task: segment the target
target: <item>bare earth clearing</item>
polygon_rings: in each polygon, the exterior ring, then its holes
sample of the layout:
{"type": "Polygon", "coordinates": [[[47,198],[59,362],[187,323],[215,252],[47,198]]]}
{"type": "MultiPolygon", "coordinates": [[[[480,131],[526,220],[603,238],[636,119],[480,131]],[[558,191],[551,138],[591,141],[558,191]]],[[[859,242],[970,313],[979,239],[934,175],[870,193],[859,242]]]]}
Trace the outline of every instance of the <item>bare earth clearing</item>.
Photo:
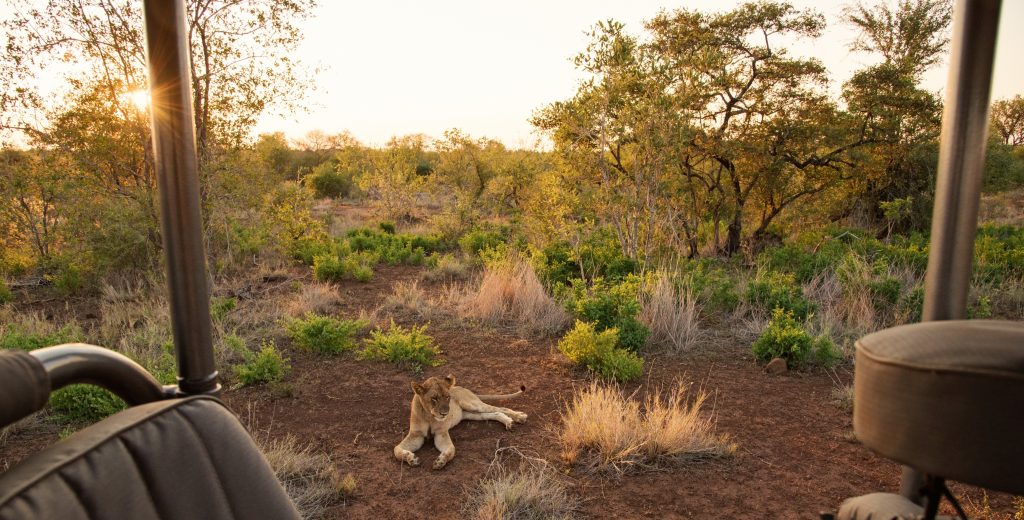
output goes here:
{"type": "MultiPolygon", "coordinates": [[[[226,391],[223,397],[257,432],[274,437],[293,435],[332,456],[342,474],[352,472],[359,484],[354,497],[328,510],[328,518],[458,518],[464,494],[484,476],[497,447],[514,446],[527,455],[545,458],[563,470],[555,434],[562,408],[574,388],[588,383],[585,374],[570,366],[555,349],[556,338],[523,337],[512,331],[461,323],[449,318],[432,321],[427,330],[443,348],[445,363],[420,375],[390,364],[356,360],[352,355],[325,357],[288,348],[287,340],[278,342],[289,355],[294,368],[286,380],[293,394],[283,398],[262,387],[226,391]],[[460,385],[486,394],[513,391],[522,383],[529,390],[508,405],[529,414],[529,421],[508,432],[497,422],[465,422],[451,431],[458,455],[442,472],[428,468],[439,452],[429,443],[418,452],[424,466],[411,468],[392,459],[392,447],[406,434],[411,379],[450,373],[456,375],[460,385]]],[[[833,376],[820,370],[767,376],[751,357],[747,343],[715,340],[684,356],[648,355],[643,383],[626,387],[641,393],[681,380],[694,383],[711,393],[708,410],[717,418],[719,432],[728,433],[739,446],[735,457],[672,470],[612,478],[565,471],[571,490],[583,499],[583,515],[595,518],[817,518],[817,512],[836,508],[844,498],[872,491],[893,490],[899,479],[899,467],[872,454],[853,439],[850,416],[833,402],[834,377],[848,384],[851,373],[841,369],[833,376]]],[[[344,282],[339,288],[343,299],[336,313],[349,318],[378,307],[396,283],[420,280],[424,268],[380,265],[372,283],[344,282]]],[[[0,458],[13,461],[55,440],[56,429],[21,436],[0,450],[0,458]]],[[[288,283],[263,282],[259,297],[287,299],[292,292],[288,283]]],[[[63,305],[53,311],[85,315],[87,305],[63,305]]],[[[1009,497],[990,494],[992,505],[1008,511],[1009,497]]],[[[429,297],[438,293],[442,285],[419,281],[429,297]]],[[[396,315],[397,322],[407,325],[422,321],[396,315]]],[[[24,309],[40,310],[48,305],[25,303],[24,309]]],[[[306,269],[296,268],[291,274],[307,279],[306,269]]],[[[981,495],[972,492],[967,501],[977,504],[981,495]]]]}

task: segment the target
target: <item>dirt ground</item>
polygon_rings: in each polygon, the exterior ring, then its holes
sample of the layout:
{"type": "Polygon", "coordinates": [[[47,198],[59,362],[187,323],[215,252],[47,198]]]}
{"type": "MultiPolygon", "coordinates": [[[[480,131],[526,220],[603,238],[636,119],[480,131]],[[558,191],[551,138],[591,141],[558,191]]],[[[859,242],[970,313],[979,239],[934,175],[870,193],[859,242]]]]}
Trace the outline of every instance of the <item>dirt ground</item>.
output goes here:
{"type": "MultiPolygon", "coordinates": [[[[262,432],[274,436],[294,435],[331,455],[342,474],[351,472],[359,483],[354,497],[328,511],[328,519],[459,518],[462,498],[484,476],[498,447],[515,447],[527,455],[545,458],[564,470],[572,492],[583,498],[583,516],[593,518],[817,518],[820,511],[835,510],[844,498],[875,491],[894,491],[899,481],[900,466],[876,456],[853,439],[850,416],[833,402],[832,389],[850,380],[850,370],[797,372],[769,376],[753,361],[746,343],[715,341],[683,356],[647,355],[644,380],[625,389],[645,392],[683,380],[709,392],[708,411],[716,417],[719,432],[728,434],[739,446],[734,457],[672,470],[613,478],[583,474],[561,466],[555,432],[561,411],[574,388],[588,384],[587,375],[565,363],[555,348],[556,339],[522,336],[512,331],[444,319],[429,323],[428,330],[444,351],[444,363],[418,376],[407,369],[384,363],[359,361],[352,356],[327,357],[286,349],[294,367],[287,381],[293,390],[291,397],[278,397],[262,387],[228,391],[223,399],[262,432]],[[527,393],[506,405],[529,414],[529,420],[509,431],[497,422],[465,422],[451,431],[458,455],[441,472],[429,468],[438,451],[429,443],[417,453],[424,465],[412,468],[395,461],[391,450],[406,433],[411,393],[409,384],[413,379],[454,374],[460,385],[482,393],[505,393],[526,385],[527,393]]],[[[380,266],[371,284],[345,283],[340,288],[343,299],[339,313],[347,317],[378,307],[396,282],[420,279],[422,268],[380,266]]],[[[0,458],[15,460],[27,451],[54,440],[53,427],[0,449],[0,458]]],[[[1010,511],[1009,497],[989,494],[995,510],[1010,511]]],[[[438,292],[441,286],[420,281],[430,294],[438,292]]],[[[977,503],[981,495],[971,490],[968,502],[977,503]]],[[[409,325],[418,321],[398,316],[395,321],[409,325]]]]}

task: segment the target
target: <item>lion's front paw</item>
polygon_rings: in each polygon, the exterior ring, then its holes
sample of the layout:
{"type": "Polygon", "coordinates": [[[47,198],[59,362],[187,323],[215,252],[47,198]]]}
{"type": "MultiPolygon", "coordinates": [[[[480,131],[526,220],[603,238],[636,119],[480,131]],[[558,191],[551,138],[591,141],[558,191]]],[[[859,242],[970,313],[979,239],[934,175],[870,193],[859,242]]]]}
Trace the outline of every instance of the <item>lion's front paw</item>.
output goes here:
{"type": "Polygon", "coordinates": [[[407,459],[407,463],[411,466],[416,467],[420,465],[420,460],[418,457],[414,456],[410,459],[407,459]]]}
{"type": "Polygon", "coordinates": [[[504,424],[506,430],[511,431],[513,428],[514,423],[511,421],[504,424]]]}
{"type": "Polygon", "coordinates": [[[512,415],[512,418],[515,422],[520,423],[525,423],[528,417],[528,415],[524,413],[519,412],[517,413],[512,415]]]}
{"type": "Polygon", "coordinates": [[[438,457],[435,461],[433,465],[433,469],[438,470],[439,470],[445,467],[448,461],[442,457],[438,457]]]}

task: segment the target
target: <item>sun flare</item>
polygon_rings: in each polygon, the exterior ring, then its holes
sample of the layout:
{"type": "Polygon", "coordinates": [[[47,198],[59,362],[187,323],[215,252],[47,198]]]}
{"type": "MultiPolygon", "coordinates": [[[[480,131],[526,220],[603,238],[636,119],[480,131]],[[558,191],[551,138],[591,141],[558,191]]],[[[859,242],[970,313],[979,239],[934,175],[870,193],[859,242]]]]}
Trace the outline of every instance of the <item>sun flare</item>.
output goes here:
{"type": "Polygon", "coordinates": [[[150,96],[147,89],[140,89],[127,92],[122,95],[123,99],[131,104],[140,111],[145,111],[149,108],[150,102],[150,96]]]}

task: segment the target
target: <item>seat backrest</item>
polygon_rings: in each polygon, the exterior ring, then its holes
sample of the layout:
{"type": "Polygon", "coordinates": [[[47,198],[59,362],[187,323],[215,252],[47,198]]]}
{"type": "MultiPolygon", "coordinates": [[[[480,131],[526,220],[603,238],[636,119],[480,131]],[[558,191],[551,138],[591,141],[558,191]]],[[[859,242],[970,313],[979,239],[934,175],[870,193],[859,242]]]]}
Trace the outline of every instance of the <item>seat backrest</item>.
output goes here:
{"type": "Polygon", "coordinates": [[[224,519],[296,519],[300,516],[251,438],[236,418],[219,400],[207,396],[155,402],[130,408],[80,431],[36,454],[0,476],[0,519],[52,518],[66,520],[91,519],[127,519],[150,520],[181,518],[224,519]]]}

